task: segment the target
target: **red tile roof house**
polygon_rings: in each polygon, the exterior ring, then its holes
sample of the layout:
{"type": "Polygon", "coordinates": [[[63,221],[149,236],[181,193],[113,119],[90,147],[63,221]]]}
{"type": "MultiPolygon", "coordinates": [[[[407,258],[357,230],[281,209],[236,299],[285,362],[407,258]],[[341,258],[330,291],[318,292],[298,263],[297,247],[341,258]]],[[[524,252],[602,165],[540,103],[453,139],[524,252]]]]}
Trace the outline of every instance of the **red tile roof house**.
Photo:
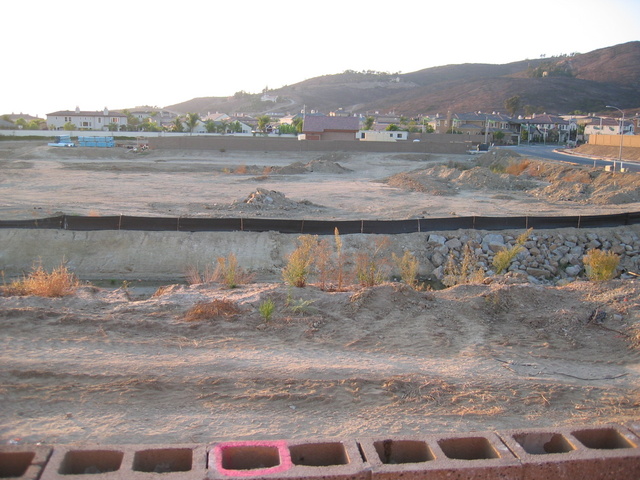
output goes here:
{"type": "Polygon", "coordinates": [[[358,117],[317,116],[305,116],[303,124],[302,134],[299,137],[300,140],[321,140],[325,141],[346,140],[357,140],[356,135],[360,128],[360,121],[358,117]]]}

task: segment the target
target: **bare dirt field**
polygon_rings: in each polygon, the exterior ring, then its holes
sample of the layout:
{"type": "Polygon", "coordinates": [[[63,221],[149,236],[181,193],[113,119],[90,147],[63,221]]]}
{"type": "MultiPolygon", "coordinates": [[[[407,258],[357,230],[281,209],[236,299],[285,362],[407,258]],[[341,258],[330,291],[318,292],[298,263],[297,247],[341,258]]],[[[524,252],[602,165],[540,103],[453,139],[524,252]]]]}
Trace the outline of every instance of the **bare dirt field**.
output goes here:
{"type": "MultiPolygon", "coordinates": [[[[596,283],[580,280],[561,287],[511,283],[499,276],[484,284],[460,285],[440,291],[417,291],[399,282],[329,293],[314,285],[296,289],[279,283],[250,283],[230,290],[221,284],[167,285],[150,295],[126,288],[81,287],[75,294],[60,298],[0,296],[0,442],[30,443],[170,443],[279,438],[384,436],[633,421],[640,417],[640,360],[637,334],[640,323],[640,281],[631,279],[596,283]],[[235,308],[203,320],[187,320],[188,311],[196,304],[223,300],[235,308]],[[273,300],[277,309],[268,323],[258,311],[266,299],[273,300]]],[[[394,219],[459,215],[545,215],[618,213],[640,210],[639,180],[635,174],[624,176],[521,158],[510,159],[500,152],[479,158],[440,155],[202,152],[53,149],[31,142],[0,142],[0,219],[39,218],[55,214],[189,216],[261,216],[268,218],[394,219]]]]}

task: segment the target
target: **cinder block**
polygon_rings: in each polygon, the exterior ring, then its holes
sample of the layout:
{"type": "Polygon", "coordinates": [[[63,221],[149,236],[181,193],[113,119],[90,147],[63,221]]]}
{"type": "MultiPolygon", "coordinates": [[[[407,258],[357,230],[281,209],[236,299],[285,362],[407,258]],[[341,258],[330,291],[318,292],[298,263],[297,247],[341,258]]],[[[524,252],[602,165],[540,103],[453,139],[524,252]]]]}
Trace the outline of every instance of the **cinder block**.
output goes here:
{"type": "Polygon", "coordinates": [[[484,480],[505,478],[519,480],[522,474],[519,461],[494,433],[484,432],[465,435],[450,435],[377,439],[367,439],[359,442],[366,460],[371,465],[372,479],[393,480],[401,477],[405,480],[424,480],[463,479],[484,480]]]}
{"type": "Polygon", "coordinates": [[[65,446],[55,447],[52,455],[42,475],[42,480],[73,478],[77,480],[89,479],[114,480],[123,478],[121,469],[126,469],[123,463],[126,448],[122,446],[101,446],[83,445],[81,446],[65,446]]]}
{"type": "Polygon", "coordinates": [[[498,433],[503,441],[522,462],[525,480],[549,479],[596,479],[637,480],[640,476],[640,458],[639,439],[629,431],[617,425],[605,425],[596,427],[560,428],[504,431],[498,433]]]}
{"type": "Polygon", "coordinates": [[[52,450],[51,447],[35,445],[0,445],[0,478],[6,478],[30,480],[37,480],[40,476],[42,471],[47,463],[52,450]]]}
{"type": "Polygon", "coordinates": [[[356,442],[352,440],[347,441],[331,439],[306,439],[300,440],[261,442],[233,442],[216,444],[209,451],[209,470],[208,477],[212,479],[234,478],[279,479],[295,480],[319,478],[326,480],[340,479],[359,480],[366,480],[370,478],[370,473],[363,461],[356,442]]]}
{"type": "Polygon", "coordinates": [[[208,477],[217,479],[226,478],[271,478],[281,475],[292,468],[292,463],[286,441],[242,441],[240,442],[222,442],[214,445],[209,449],[208,462],[208,477]]]}
{"type": "Polygon", "coordinates": [[[206,474],[206,451],[204,446],[192,445],[124,445],[112,446],[82,445],[56,447],[42,476],[42,480],[58,480],[62,479],[85,480],[155,479],[172,480],[201,480],[206,474]]]}
{"type": "Polygon", "coordinates": [[[368,480],[371,476],[370,469],[364,462],[358,446],[355,440],[317,439],[310,440],[297,440],[287,442],[293,467],[286,475],[286,479],[300,479],[304,478],[330,480],[340,480],[344,479],[355,480],[368,480]]]}

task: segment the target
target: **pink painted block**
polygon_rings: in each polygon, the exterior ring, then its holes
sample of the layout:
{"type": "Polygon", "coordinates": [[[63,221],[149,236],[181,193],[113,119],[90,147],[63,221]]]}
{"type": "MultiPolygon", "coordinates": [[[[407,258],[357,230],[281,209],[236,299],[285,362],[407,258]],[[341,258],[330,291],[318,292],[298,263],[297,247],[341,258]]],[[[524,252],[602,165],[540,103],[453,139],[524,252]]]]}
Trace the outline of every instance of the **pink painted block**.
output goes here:
{"type": "Polygon", "coordinates": [[[214,472],[225,477],[257,477],[285,472],[293,467],[289,450],[286,441],[243,441],[241,442],[226,442],[215,445],[210,451],[208,466],[210,474],[214,472]]]}

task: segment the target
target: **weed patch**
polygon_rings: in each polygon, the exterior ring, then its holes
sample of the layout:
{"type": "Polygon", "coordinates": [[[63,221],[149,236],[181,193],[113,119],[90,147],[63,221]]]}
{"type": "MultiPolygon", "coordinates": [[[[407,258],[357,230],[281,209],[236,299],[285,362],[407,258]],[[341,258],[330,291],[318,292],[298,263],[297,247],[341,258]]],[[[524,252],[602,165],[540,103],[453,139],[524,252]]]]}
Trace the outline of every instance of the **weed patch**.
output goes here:
{"type": "Polygon", "coordinates": [[[249,283],[253,281],[254,275],[247,272],[241,267],[239,265],[235,254],[231,253],[226,257],[218,257],[217,261],[218,263],[213,275],[214,280],[222,283],[229,288],[235,288],[239,285],[249,283]]]}
{"type": "Polygon", "coordinates": [[[220,318],[230,318],[240,313],[240,310],[236,304],[231,301],[224,299],[217,299],[210,302],[201,302],[196,304],[187,311],[185,315],[185,320],[189,322],[210,320],[214,320],[220,318]]]}
{"type": "Polygon", "coordinates": [[[605,281],[613,279],[616,275],[616,271],[620,261],[620,256],[612,252],[607,252],[597,249],[590,249],[583,258],[583,262],[585,266],[585,270],[588,278],[593,281],[605,281]]]}
{"type": "Polygon", "coordinates": [[[523,249],[523,245],[527,240],[533,229],[529,229],[519,236],[516,241],[515,245],[509,248],[505,248],[495,254],[493,261],[493,265],[498,275],[507,270],[515,258],[523,249]]]}
{"type": "Polygon", "coordinates": [[[19,280],[14,281],[7,285],[0,287],[4,296],[22,296],[31,295],[45,297],[61,297],[74,294],[80,284],[79,279],[62,264],[48,273],[40,264],[28,275],[19,280]]]}
{"type": "Polygon", "coordinates": [[[400,277],[403,282],[415,289],[418,284],[418,279],[419,263],[415,256],[406,250],[401,258],[394,253],[393,252],[392,257],[400,273],[400,277]]]}
{"type": "Polygon", "coordinates": [[[460,284],[480,283],[484,278],[484,270],[478,264],[478,259],[469,243],[464,245],[462,262],[458,261],[453,254],[450,254],[446,266],[445,264],[443,283],[449,287],[460,284]]]}
{"type": "Polygon", "coordinates": [[[313,262],[313,251],[317,244],[317,238],[309,235],[298,236],[298,246],[291,254],[288,258],[287,264],[282,271],[282,275],[284,282],[288,285],[301,288],[306,286],[307,280],[310,274],[310,270],[313,262]]]}
{"type": "Polygon", "coordinates": [[[381,256],[381,251],[391,243],[387,237],[375,241],[375,247],[372,252],[362,252],[356,255],[356,277],[361,285],[367,287],[377,285],[383,282],[388,274],[388,267],[387,263],[381,256]]]}
{"type": "Polygon", "coordinates": [[[275,304],[273,300],[269,298],[261,303],[258,308],[259,313],[267,324],[271,319],[275,310],[275,304]]]}

